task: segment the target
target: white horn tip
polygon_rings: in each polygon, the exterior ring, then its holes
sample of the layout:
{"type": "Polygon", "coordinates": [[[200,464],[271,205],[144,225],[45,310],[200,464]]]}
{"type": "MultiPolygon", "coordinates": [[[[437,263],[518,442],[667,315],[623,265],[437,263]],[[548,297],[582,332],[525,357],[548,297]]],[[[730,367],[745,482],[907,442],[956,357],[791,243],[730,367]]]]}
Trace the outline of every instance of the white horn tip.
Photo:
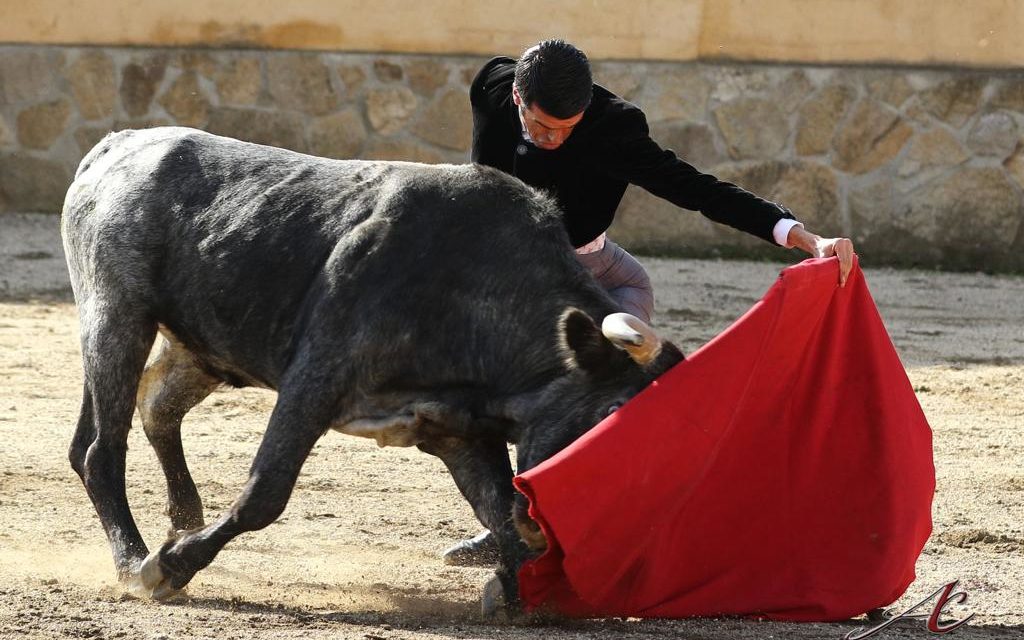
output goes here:
{"type": "Polygon", "coordinates": [[[602,322],[602,332],[608,339],[621,348],[625,349],[638,364],[645,365],[652,361],[660,353],[661,343],[657,336],[649,326],[637,317],[627,313],[614,313],[605,317],[602,322]]]}
{"type": "Polygon", "coordinates": [[[643,344],[645,340],[644,324],[639,319],[632,315],[627,313],[614,313],[605,317],[602,322],[602,331],[606,337],[610,339],[614,338],[632,345],[639,346],[643,344]]]}

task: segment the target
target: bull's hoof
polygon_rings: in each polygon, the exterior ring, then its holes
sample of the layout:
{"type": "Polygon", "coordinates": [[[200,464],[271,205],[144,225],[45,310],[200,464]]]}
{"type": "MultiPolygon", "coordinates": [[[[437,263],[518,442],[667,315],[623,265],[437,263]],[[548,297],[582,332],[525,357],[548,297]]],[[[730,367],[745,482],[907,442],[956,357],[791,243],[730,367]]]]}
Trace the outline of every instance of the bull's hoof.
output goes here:
{"type": "Polygon", "coordinates": [[[510,601],[507,595],[507,589],[499,576],[495,573],[484,586],[481,597],[481,611],[483,619],[490,623],[504,623],[516,625],[531,624],[536,618],[535,613],[526,613],[522,608],[521,602],[517,599],[510,601]]]}
{"type": "Polygon", "coordinates": [[[128,578],[125,582],[126,589],[132,595],[140,598],[151,599],[159,601],[167,601],[185,594],[183,589],[174,588],[171,584],[170,577],[166,576],[160,566],[159,559],[159,549],[150,553],[140,566],[137,572],[128,578]]]}
{"type": "Polygon", "coordinates": [[[490,621],[497,621],[500,615],[507,615],[506,601],[504,588],[498,576],[494,575],[488,580],[483,589],[481,597],[481,612],[484,619],[490,621]]]}

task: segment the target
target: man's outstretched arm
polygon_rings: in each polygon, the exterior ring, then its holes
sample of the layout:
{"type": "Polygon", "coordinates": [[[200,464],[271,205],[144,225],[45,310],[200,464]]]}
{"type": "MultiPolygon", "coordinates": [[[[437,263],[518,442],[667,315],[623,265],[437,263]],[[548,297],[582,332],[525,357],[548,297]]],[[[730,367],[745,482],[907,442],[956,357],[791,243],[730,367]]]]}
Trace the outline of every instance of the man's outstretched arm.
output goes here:
{"type": "Polygon", "coordinates": [[[803,228],[784,207],[763,199],[732,184],[720,181],[708,174],[704,174],[678,158],[674,152],[662,148],[650,138],[645,118],[639,112],[624,121],[630,125],[620,138],[612,139],[604,157],[606,170],[682,207],[699,211],[711,219],[789,248],[798,247],[814,257],[838,256],[840,265],[839,284],[844,287],[852,266],[853,244],[848,238],[823,238],[803,228]]]}

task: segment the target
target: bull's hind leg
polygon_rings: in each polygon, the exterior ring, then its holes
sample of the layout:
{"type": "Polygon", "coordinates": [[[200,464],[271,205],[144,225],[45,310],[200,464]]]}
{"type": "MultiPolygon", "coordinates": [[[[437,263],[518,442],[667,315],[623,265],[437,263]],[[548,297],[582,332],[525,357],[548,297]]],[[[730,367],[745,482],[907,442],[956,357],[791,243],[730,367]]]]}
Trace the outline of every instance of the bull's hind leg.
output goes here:
{"type": "Polygon", "coordinates": [[[161,599],[171,596],[186,585],[198,571],[207,566],[230,540],[243,533],[264,528],[276,520],[285,509],[300,470],[314,444],[326,432],[332,413],[337,407],[336,399],[328,394],[315,392],[347,387],[342,381],[326,379],[318,369],[308,378],[283,385],[266,431],[250,470],[249,480],[229,511],[214,522],[200,529],[180,533],[147,558],[140,569],[137,593],[161,599]]]}
{"type": "Polygon", "coordinates": [[[155,325],[142,317],[132,315],[129,305],[101,304],[94,300],[80,305],[81,333],[85,386],[82,411],[69,454],[72,466],[81,478],[111,545],[116,570],[121,578],[129,576],[146,556],[147,550],[130,511],[125,491],[125,462],[127,450],[127,439],[135,406],[136,389],[156,332],[155,325]]]}
{"type": "Polygon", "coordinates": [[[158,356],[145,369],[138,389],[137,404],[147,438],[153,447],[165,475],[168,495],[167,514],[170,518],[172,531],[198,528],[204,525],[202,502],[185,460],[181,438],[181,423],[187,412],[204,399],[219,385],[219,380],[203,371],[197,364],[193,355],[179,342],[172,337],[164,341],[158,356]]]}

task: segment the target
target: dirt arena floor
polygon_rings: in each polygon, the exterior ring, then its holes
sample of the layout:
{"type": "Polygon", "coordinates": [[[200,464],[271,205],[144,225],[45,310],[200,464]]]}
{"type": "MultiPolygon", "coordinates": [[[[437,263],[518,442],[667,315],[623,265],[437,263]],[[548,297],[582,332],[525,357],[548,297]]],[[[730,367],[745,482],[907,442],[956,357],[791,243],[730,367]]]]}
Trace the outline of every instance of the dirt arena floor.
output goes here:
{"type": "MultiPolygon", "coordinates": [[[[412,449],[378,449],[373,442],[329,433],[313,451],[284,517],[267,529],[238,538],[190,584],[187,600],[168,605],[132,599],[118,589],[104,535],[82,486],[68,465],[66,451],[77,418],[81,385],[76,312],[69,296],[55,217],[0,216],[0,534],[0,638],[322,638],[383,639],[686,638],[839,638],[865,621],[830,624],[780,624],[735,620],[594,620],[522,625],[484,624],[478,614],[478,593],[489,571],[443,566],[437,552],[479,529],[440,462],[412,449]]],[[[947,608],[948,619],[976,616],[950,635],[961,638],[1024,638],[1024,278],[868,268],[866,277],[934,431],[938,484],[934,510],[934,533],[918,563],[918,579],[894,608],[907,608],[954,579],[969,596],[968,602],[947,608]]],[[[781,264],[647,259],[660,300],[656,327],[690,352],[726,327],[770,287],[781,264]]],[[[241,488],[274,400],[273,393],[251,390],[218,391],[188,416],[183,432],[186,451],[210,520],[229,506],[241,488]]],[[[129,436],[128,489],[133,511],[151,548],[161,543],[166,531],[162,474],[140,427],[129,436]]],[[[886,628],[877,638],[929,637],[921,619],[886,628]]]]}

